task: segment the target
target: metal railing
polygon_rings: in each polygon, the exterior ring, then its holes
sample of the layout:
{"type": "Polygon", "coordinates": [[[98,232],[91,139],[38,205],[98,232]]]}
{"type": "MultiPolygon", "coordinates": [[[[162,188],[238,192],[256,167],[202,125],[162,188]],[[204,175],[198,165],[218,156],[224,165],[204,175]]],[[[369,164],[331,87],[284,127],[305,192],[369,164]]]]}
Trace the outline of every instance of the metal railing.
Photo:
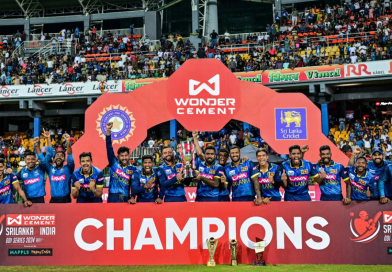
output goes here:
{"type": "Polygon", "coordinates": [[[39,49],[39,50],[32,54],[32,56],[38,55],[43,57],[44,58],[45,58],[56,53],[60,54],[63,53],[71,53],[72,56],[74,56],[76,52],[76,44],[73,44],[72,41],[65,41],[67,42],[63,42],[49,43],[45,46],[39,49]]]}
{"type": "Polygon", "coordinates": [[[142,156],[147,155],[152,155],[154,154],[154,150],[158,149],[159,151],[159,147],[150,148],[148,147],[138,147],[133,151],[132,152],[130,158],[133,159],[141,158],[142,156]]]}

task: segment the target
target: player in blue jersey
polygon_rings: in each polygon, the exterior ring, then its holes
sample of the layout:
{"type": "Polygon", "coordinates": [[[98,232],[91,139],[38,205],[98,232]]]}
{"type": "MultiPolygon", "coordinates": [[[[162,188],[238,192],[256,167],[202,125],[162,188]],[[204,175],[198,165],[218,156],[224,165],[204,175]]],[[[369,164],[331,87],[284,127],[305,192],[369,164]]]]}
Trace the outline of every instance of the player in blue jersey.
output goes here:
{"type": "MultiPolygon", "coordinates": [[[[379,200],[379,194],[378,185],[380,178],[381,177],[385,177],[384,173],[387,169],[388,168],[388,164],[384,161],[384,153],[383,149],[379,147],[376,147],[372,149],[372,160],[368,162],[367,163],[367,171],[374,176],[374,181],[375,179],[374,185],[370,187],[372,195],[372,199],[375,200],[379,200]]],[[[361,153],[361,149],[357,147],[353,152],[351,156],[349,161],[348,166],[354,166],[355,164],[355,158],[361,153]]],[[[384,185],[385,184],[385,180],[383,180],[384,185]]]]}
{"type": "Polygon", "coordinates": [[[318,176],[318,174],[311,163],[303,159],[304,154],[309,148],[306,146],[301,147],[297,145],[294,145],[289,148],[289,160],[282,163],[282,173],[281,177],[282,181],[281,183],[283,188],[285,189],[284,201],[311,201],[308,191],[308,182],[309,176],[316,177],[318,176]]]}
{"type": "Polygon", "coordinates": [[[258,174],[258,180],[261,191],[261,195],[263,199],[263,203],[267,204],[271,201],[281,201],[281,196],[279,190],[281,179],[281,172],[279,166],[272,163],[268,162],[268,152],[265,148],[261,148],[256,151],[256,157],[259,163],[259,165],[256,170],[258,174]]]}
{"type": "Polygon", "coordinates": [[[216,161],[215,147],[209,145],[205,150],[205,161],[200,163],[196,170],[197,174],[195,180],[199,181],[197,187],[197,191],[196,202],[204,202],[219,201],[219,189],[224,169],[216,161]]]}
{"type": "Polygon", "coordinates": [[[375,182],[374,176],[367,171],[367,161],[365,156],[359,156],[356,160],[355,166],[348,166],[346,169],[351,185],[351,190],[348,191],[347,198],[351,198],[351,200],[359,201],[370,200],[372,199],[372,194],[371,192],[375,190],[374,186],[375,182]]]}
{"type": "Polygon", "coordinates": [[[184,180],[182,174],[183,164],[179,162],[175,162],[174,154],[172,147],[168,146],[163,146],[162,152],[163,164],[159,167],[158,172],[159,183],[160,182],[164,197],[164,202],[187,202],[185,194],[184,183],[183,185],[184,180]]]}
{"type": "Polygon", "coordinates": [[[319,176],[314,178],[314,179],[319,185],[321,193],[320,201],[343,201],[346,205],[350,203],[351,200],[348,198],[343,199],[341,184],[341,178],[346,182],[346,188],[350,186],[349,180],[345,171],[344,166],[340,164],[335,162],[331,159],[332,155],[329,145],[324,145],[320,147],[320,161],[316,164],[312,165],[319,174],[319,176]]]}
{"type": "MultiPolygon", "coordinates": [[[[46,162],[42,161],[36,166],[37,158],[35,153],[31,152],[26,152],[25,157],[26,167],[22,169],[15,175],[16,179],[20,180],[25,184],[23,189],[28,200],[34,203],[45,203],[44,195],[46,195],[45,188],[45,172],[47,172],[46,162]]],[[[39,138],[37,136],[33,141],[36,153],[39,154],[41,153],[40,148],[39,142],[39,138]]]]}
{"type": "Polygon", "coordinates": [[[103,182],[104,180],[103,174],[101,170],[93,166],[92,165],[92,156],[90,152],[84,152],[79,155],[80,163],[81,167],[75,170],[71,178],[72,186],[72,196],[77,199],[77,203],[102,203],[103,182]]]}
{"type": "Polygon", "coordinates": [[[262,200],[258,178],[259,174],[256,170],[256,167],[254,166],[252,161],[245,161],[241,160],[241,155],[239,146],[232,146],[230,150],[230,156],[232,163],[225,167],[225,171],[228,182],[232,189],[232,201],[253,201],[257,205],[262,205],[262,200]]]}
{"type": "Polygon", "coordinates": [[[132,194],[130,199],[128,202],[131,204],[136,204],[136,202],[154,202],[160,204],[162,203],[163,193],[158,191],[162,189],[161,188],[158,177],[158,168],[153,167],[154,163],[154,158],[150,155],[144,155],[142,158],[142,169],[135,172],[132,177],[132,184],[131,182],[132,194]]]}
{"type": "Polygon", "coordinates": [[[13,170],[9,169],[8,168],[6,173],[5,170],[5,163],[4,159],[0,158],[0,204],[9,204],[14,203],[13,192],[14,191],[16,191],[20,195],[23,200],[26,207],[32,205],[31,201],[27,200],[25,194],[21,188],[18,180],[15,176],[11,174],[13,170]]]}
{"type": "Polygon", "coordinates": [[[132,175],[136,171],[136,167],[129,163],[130,156],[130,152],[129,148],[125,147],[119,147],[117,153],[117,157],[115,156],[112,144],[111,135],[111,130],[113,126],[113,122],[108,122],[106,126],[107,129],[106,134],[106,142],[107,156],[109,163],[110,173],[109,194],[108,199],[108,203],[124,202],[128,202],[129,198],[130,187],[132,175]]]}
{"type": "Polygon", "coordinates": [[[71,199],[70,195],[71,191],[71,177],[74,171],[75,166],[72,153],[71,138],[68,134],[64,134],[63,137],[67,144],[67,163],[68,164],[64,165],[65,159],[65,151],[57,151],[54,155],[53,149],[51,142],[51,137],[50,132],[43,130],[43,135],[47,140],[47,152],[45,158],[42,153],[37,154],[40,161],[45,161],[47,173],[49,178],[51,190],[51,198],[50,203],[71,203],[71,199]],[[53,155],[54,156],[53,163],[52,162],[53,155]]]}
{"type": "Polygon", "coordinates": [[[392,165],[388,165],[385,170],[380,177],[378,183],[378,187],[380,199],[380,204],[385,204],[389,202],[392,198],[392,165]]]}
{"type": "MultiPolygon", "coordinates": [[[[223,174],[220,180],[219,189],[219,201],[221,201],[230,202],[230,189],[229,184],[226,178],[224,171],[229,155],[228,149],[220,148],[218,151],[216,162],[223,168],[223,174]]],[[[205,161],[205,155],[199,145],[197,137],[199,132],[195,129],[192,133],[195,148],[197,156],[195,160],[196,169],[198,169],[199,165],[204,161],[205,161]]],[[[245,161],[249,159],[246,157],[243,157],[244,162],[245,161]]]]}

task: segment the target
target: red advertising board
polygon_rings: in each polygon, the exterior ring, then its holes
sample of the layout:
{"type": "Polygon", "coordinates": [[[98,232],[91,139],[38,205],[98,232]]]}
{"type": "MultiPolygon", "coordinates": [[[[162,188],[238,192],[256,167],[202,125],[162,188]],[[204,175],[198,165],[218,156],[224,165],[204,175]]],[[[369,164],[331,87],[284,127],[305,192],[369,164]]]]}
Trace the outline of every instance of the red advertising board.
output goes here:
{"type": "Polygon", "coordinates": [[[381,205],[377,202],[351,203],[348,207],[339,202],[281,202],[268,205],[256,206],[250,202],[235,203],[167,203],[160,205],[151,203],[127,204],[35,204],[27,209],[20,205],[3,205],[0,217],[0,265],[112,265],[207,264],[208,254],[205,243],[207,238],[213,237],[219,241],[215,256],[218,265],[230,262],[229,239],[238,239],[238,263],[252,263],[255,258],[253,244],[256,236],[265,239],[267,243],[265,258],[268,264],[392,264],[392,256],[387,254],[391,251],[392,222],[387,220],[392,212],[392,204],[381,205]]]}

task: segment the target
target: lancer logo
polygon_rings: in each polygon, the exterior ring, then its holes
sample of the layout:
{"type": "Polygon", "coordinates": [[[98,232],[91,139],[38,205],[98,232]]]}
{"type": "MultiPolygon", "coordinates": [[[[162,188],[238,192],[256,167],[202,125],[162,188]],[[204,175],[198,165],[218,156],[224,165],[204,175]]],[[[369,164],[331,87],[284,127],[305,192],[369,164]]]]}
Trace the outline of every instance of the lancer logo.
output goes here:
{"type": "Polygon", "coordinates": [[[205,90],[211,94],[211,95],[218,96],[220,93],[220,84],[219,82],[220,78],[219,74],[217,74],[207,81],[211,84],[215,84],[214,85],[215,88],[213,89],[205,83],[203,83],[198,87],[195,90],[195,86],[199,85],[200,83],[201,82],[191,79],[189,81],[189,94],[195,96],[193,95],[198,95],[201,91],[205,90]]]}
{"type": "MultiPolygon", "coordinates": [[[[375,217],[369,219],[369,215],[366,211],[363,211],[359,212],[359,217],[355,219],[350,221],[350,229],[355,238],[350,238],[350,240],[357,242],[364,243],[368,243],[372,241],[376,238],[378,233],[380,229],[380,222],[378,221],[382,213],[380,212],[376,213],[375,217]]],[[[351,217],[355,214],[351,213],[351,217]]]]}

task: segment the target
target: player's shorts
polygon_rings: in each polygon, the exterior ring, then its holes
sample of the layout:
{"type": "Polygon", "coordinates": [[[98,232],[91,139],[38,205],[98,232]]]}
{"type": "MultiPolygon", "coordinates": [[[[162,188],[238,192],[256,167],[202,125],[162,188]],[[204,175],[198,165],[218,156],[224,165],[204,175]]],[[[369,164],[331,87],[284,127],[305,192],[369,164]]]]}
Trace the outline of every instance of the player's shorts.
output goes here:
{"type": "Polygon", "coordinates": [[[107,203],[121,203],[128,202],[129,198],[129,197],[122,195],[124,194],[116,193],[109,193],[109,194],[108,198],[107,203]]]}
{"type": "Polygon", "coordinates": [[[70,195],[66,195],[68,196],[58,197],[51,197],[50,203],[70,203],[72,202],[71,199],[70,195]]]}
{"type": "Polygon", "coordinates": [[[219,200],[217,201],[224,202],[230,202],[231,200],[230,201],[230,196],[228,195],[219,195],[219,200]]]}
{"type": "Polygon", "coordinates": [[[264,198],[270,198],[270,201],[281,201],[281,197],[275,196],[261,196],[264,198]]]}
{"type": "Polygon", "coordinates": [[[185,195],[181,196],[165,196],[164,198],[164,202],[187,202],[187,200],[185,196],[185,195]]]}
{"type": "Polygon", "coordinates": [[[217,202],[219,201],[219,197],[208,197],[198,196],[197,194],[195,201],[198,202],[217,202]]]}
{"type": "Polygon", "coordinates": [[[311,199],[309,193],[299,194],[293,194],[291,193],[285,192],[284,197],[284,201],[311,201],[311,199]]]}
{"type": "Polygon", "coordinates": [[[88,198],[80,197],[80,195],[77,199],[77,203],[103,203],[102,198],[92,197],[94,198],[88,198]]]}
{"type": "Polygon", "coordinates": [[[155,202],[155,201],[157,198],[144,199],[142,198],[137,197],[136,202],[144,203],[148,203],[155,202]]]}
{"type": "Polygon", "coordinates": [[[42,197],[28,198],[27,199],[33,203],[45,203],[45,201],[44,196],[40,196],[42,197]]]}
{"type": "Polygon", "coordinates": [[[234,202],[239,201],[244,201],[242,202],[249,201],[254,201],[255,199],[255,197],[253,196],[244,196],[240,197],[232,197],[232,201],[234,202]]]}
{"type": "Polygon", "coordinates": [[[343,197],[342,194],[334,195],[321,194],[320,201],[342,201],[343,197]]]}

